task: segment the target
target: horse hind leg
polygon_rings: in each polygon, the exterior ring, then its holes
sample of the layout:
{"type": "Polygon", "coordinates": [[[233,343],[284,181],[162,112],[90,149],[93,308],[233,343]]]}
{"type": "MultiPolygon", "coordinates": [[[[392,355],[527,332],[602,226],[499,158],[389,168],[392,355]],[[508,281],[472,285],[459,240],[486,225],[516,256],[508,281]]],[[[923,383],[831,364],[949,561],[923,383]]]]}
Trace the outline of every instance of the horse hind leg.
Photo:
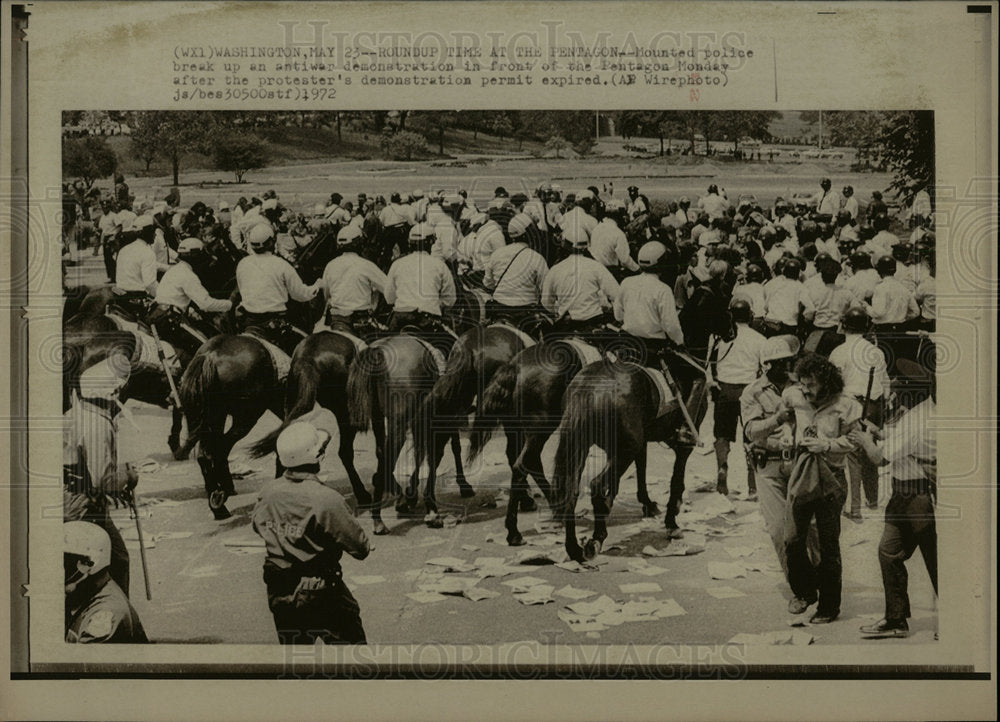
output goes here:
{"type": "Polygon", "coordinates": [[[686,462],[692,450],[690,446],[678,446],[674,448],[675,454],[675,460],[670,483],[670,494],[664,521],[668,536],[675,537],[680,535],[679,529],[676,518],[679,513],[685,487],[684,480],[686,462]]]}
{"type": "MultiPolygon", "coordinates": [[[[529,433],[514,466],[515,473],[523,474],[526,480],[528,476],[532,478],[548,503],[552,504],[552,490],[551,485],[545,476],[541,458],[541,453],[549,435],[541,433],[529,433]]],[[[536,507],[525,482],[525,493],[521,501],[521,511],[533,511],[536,507]]]]}
{"type": "Polygon", "coordinates": [[[371,508],[373,502],[371,494],[366,489],[354,464],[354,443],[356,431],[350,423],[341,423],[338,417],[338,424],[340,437],[338,449],[338,455],[344,467],[353,490],[359,509],[362,510],[371,508]]]}
{"type": "Polygon", "coordinates": [[[610,452],[608,462],[603,470],[591,483],[591,498],[595,521],[594,535],[592,542],[584,545],[585,558],[592,558],[599,552],[607,538],[607,520],[610,515],[613,502],[622,476],[632,462],[636,454],[629,449],[619,448],[610,452]]]}
{"type": "Polygon", "coordinates": [[[461,458],[461,449],[459,433],[455,433],[450,436],[450,445],[455,463],[456,482],[459,487],[461,498],[470,498],[475,496],[475,491],[468,483],[465,477],[464,470],[461,458]]]}
{"type": "Polygon", "coordinates": [[[647,444],[642,444],[641,449],[637,452],[635,462],[636,466],[637,486],[637,500],[642,505],[644,518],[653,518],[658,516],[660,512],[659,506],[649,498],[647,484],[647,444]]]}
{"type": "Polygon", "coordinates": [[[507,456],[512,472],[509,495],[505,518],[505,527],[507,531],[507,543],[511,546],[521,546],[525,544],[518,527],[518,512],[524,498],[530,498],[527,493],[527,479],[518,464],[518,460],[523,453],[523,445],[520,454],[517,449],[522,437],[521,433],[507,432],[507,456]]]}

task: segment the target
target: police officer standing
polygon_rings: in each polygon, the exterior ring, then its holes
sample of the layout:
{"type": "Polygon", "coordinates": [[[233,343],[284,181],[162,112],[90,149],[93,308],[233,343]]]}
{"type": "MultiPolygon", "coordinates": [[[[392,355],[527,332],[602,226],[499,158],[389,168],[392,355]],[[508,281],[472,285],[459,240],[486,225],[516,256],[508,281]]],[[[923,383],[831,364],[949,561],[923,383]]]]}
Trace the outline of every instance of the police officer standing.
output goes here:
{"type": "Polygon", "coordinates": [[[65,641],[69,643],[109,643],[120,644],[149,642],[137,614],[123,591],[110,575],[111,541],[106,531],[98,525],[84,521],[68,521],[63,524],[64,548],[65,626],[65,641]]]}
{"type": "Polygon", "coordinates": [[[338,232],[337,241],[339,255],[327,264],[320,282],[327,300],[326,322],[330,329],[344,331],[359,337],[364,337],[374,330],[372,315],[377,306],[379,295],[385,293],[387,278],[376,264],[357,254],[362,236],[361,231],[356,226],[350,225],[338,232]]]}
{"type": "Polygon", "coordinates": [[[339,493],[321,483],[317,476],[330,435],[306,422],[295,422],[282,431],[276,442],[277,457],[286,470],[283,476],[264,485],[252,514],[253,529],[264,539],[266,552],[263,574],[269,603],[280,644],[312,644],[318,641],[328,644],[364,644],[366,640],[358,604],[342,579],[341,561],[344,551],[359,560],[365,559],[371,551],[366,535],[339,493]]]}
{"type": "Polygon", "coordinates": [[[320,289],[318,283],[307,287],[289,262],[273,254],[275,240],[273,228],[268,223],[259,223],[250,230],[248,238],[252,253],[240,261],[236,270],[236,278],[241,297],[241,312],[237,318],[242,328],[256,327],[273,339],[274,343],[290,355],[304,335],[288,323],[285,318],[289,298],[299,302],[311,301],[320,289]]]}

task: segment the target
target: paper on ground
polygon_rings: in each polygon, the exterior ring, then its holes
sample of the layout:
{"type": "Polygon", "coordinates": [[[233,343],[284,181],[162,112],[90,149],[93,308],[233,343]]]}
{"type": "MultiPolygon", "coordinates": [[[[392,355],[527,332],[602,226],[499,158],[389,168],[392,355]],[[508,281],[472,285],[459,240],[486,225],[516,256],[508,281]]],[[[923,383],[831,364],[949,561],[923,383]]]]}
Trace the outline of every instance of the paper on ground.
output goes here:
{"type": "Polygon", "coordinates": [[[514,598],[522,604],[529,605],[546,604],[554,601],[552,597],[554,586],[543,584],[528,587],[526,591],[518,592],[515,588],[514,598]]]}
{"type": "Polygon", "coordinates": [[[464,590],[462,594],[465,597],[473,601],[481,601],[487,599],[495,598],[500,596],[499,592],[484,589],[477,587],[471,587],[464,590]]]}
{"type": "Polygon", "coordinates": [[[708,571],[711,578],[722,580],[733,579],[746,577],[746,570],[743,564],[738,563],[714,562],[708,562],[708,571]]]}
{"type": "Polygon", "coordinates": [[[620,584],[619,586],[622,592],[627,594],[646,593],[652,593],[661,592],[662,590],[661,586],[657,583],[653,582],[639,582],[635,583],[620,584]]]}
{"type": "Polygon", "coordinates": [[[707,593],[711,596],[717,599],[726,599],[742,597],[746,596],[743,592],[730,586],[722,586],[720,587],[711,587],[706,589],[707,593]]]}
{"type": "Polygon", "coordinates": [[[562,588],[554,592],[558,596],[576,600],[584,599],[596,594],[596,592],[589,590],[576,588],[570,585],[567,585],[562,588]]]}

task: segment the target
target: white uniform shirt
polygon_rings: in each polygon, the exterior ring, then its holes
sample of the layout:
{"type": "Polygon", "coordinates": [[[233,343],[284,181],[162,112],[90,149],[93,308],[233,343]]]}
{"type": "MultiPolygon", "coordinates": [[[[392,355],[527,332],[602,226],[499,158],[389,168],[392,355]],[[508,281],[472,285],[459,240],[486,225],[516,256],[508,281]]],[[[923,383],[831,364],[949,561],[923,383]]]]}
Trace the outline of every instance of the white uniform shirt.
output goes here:
{"type": "Polygon", "coordinates": [[[325,218],[330,222],[336,225],[343,226],[348,224],[351,219],[351,214],[344,208],[338,205],[332,205],[327,207],[325,214],[325,218]]]}
{"type": "Polygon", "coordinates": [[[540,303],[541,291],[548,271],[548,267],[543,257],[522,242],[514,242],[493,253],[485,270],[484,284],[493,290],[493,298],[499,303],[510,306],[534,305],[540,303]]]}
{"type": "Polygon", "coordinates": [[[388,228],[395,226],[409,223],[409,215],[406,207],[396,203],[390,203],[382,209],[379,215],[379,219],[383,227],[388,228]]]}
{"type": "Polygon", "coordinates": [[[757,379],[760,366],[761,353],[766,341],[764,336],[751,328],[747,324],[737,323],[736,338],[731,341],[720,341],[717,346],[716,381],[732,384],[749,384],[757,379]]]}
{"type": "Polygon", "coordinates": [[[897,324],[916,318],[920,315],[920,309],[913,295],[907,287],[894,277],[886,277],[881,280],[874,289],[870,307],[870,314],[873,322],[877,324],[897,324]]]}
{"type": "Polygon", "coordinates": [[[835,217],[839,211],[841,206],[841,198],[840,193],[832,189],[827,192],[821,191],[816,195],[815,199],[817,206],[817,213],[822,214],[828,214],[835,217]]]}
{"type": "Polygon", "coordinates": [[[699,199],[698,206],[707,213],[710,219],[722,218],[727,212],[729,205],[728,201],[721,196],[713,193],[705,196],[699,199]]]}
{"type": "Polygon", "coordinates": [[[765,317],[768,321],[773,321],[790,326],[798,325],[799,306],[803,287],[801,282],[782,276],[778,276],[767,283],[764,287],[766,308],[765,317]]]}
{"type": "Polygon", "coordinates": [[[753,315],[758,318],[764,317],[766,310],[766,304],[763,284],[756,282],[752,282],[738,285],[734,288],[733,295],[734,300],[738,298],[744,299],[750,304],[753,315]]]}
{"type": "Polygon", "coordinates": [[[873,269],[864,269],[847,278],[844,283],[844,287],[851,292],[857,302],[864,302],[871,298],[879,281],[878,273],[873,269]]]}
{"type": "Polygon", "coordinates": [[[102,238],[113,236],[115,232],[116,222],[114,213],[103,213],[98,221],[98,225],[101,232],[102,238]]]}
{"type": "Polygon", "coordinates": [[[899,243],[898,237],[887,231],[881,231],[870,239],[862,246],[862,250],[871,254],[874,263],[879,257],[891,255],[891,248],[899,243]]]}
{"type": "Polygon", "coordinates": [[[936,464],[937,455],[936,434],[930,427],[930,422],[936,410],[934,399],[928,398],[921,403],[906,412],[897,422],[886,429],[883,455],[890,463],[890,470],[892,477],[905,481],[928,479],[937,483],[936,464]]]}
{"type": "Polygon", "coordinates": [[[431,255],[449,262],[455,260],[458,252],[458,246],[462,237],[458,225],[442,212],[437,218],[434,227],[436,239],[430,251],[431,255]]]}
{"type": "Polygon", "coordinates": [[[440,317],[442,306],[449,307],[456,302],[456,290],[451,273],[442,260],[422,251],[415,251],[399,258],[390,267],[384,293],[387,302],[394,305],[394,310],[398,312],[422,311],[440,317]]]}
{"type": "Polygon", "coordinates": [[[560,223],[561,228],[565,231],[572,228],[584,228],[588,233],[588,235],[593,233],[599,222],[592,216],[587,213],[580,206],[576,206],[562,216],[560,223]]]}
{"type": "Polygon", "coordinates": [[[542,295],[542,305],[555,315],[557,319],[566,315],[572,320],[587,320],[602,315],[602,300],[606,299],[612,302],[617,298],[620,288],[618,283],[603,264],[579,254],[573,254],[551,268],[545,279],[542,295]]]}
{"type": "Polygon", "coordinates": [[[186,261],[181,260],[165,272],[157,288],[155,302],[159,304],[173,306],[181,311],[185,311],[192,302],[203,312],[211,313],[228,311],[232,305],[231,301],[212,298],[191,267],[186,261]]]}
{"type": "Polygon", "coordinates": [[[639,270],[639,264],[631,257],[626,235],[613,220],[606,218],[597,225],[591,236],[590,245],[590,252],[594,259],[610,268],[620,266],[631,271],[639,270]]]}
{"type": "Polygon", "coordinates": [[[637,196],[635,199],[628,202],[627,211],[629,219],[634,219],[641,214],[649,212],[641,196],[637,196]]]}
{"type": "Polygon", "coordinates": [[[834,349],[829,356],[830,362],[840,370],[844,383],[844,394],[856,397],[864,397],[867,389],[867,383],[870,370],[874,366],[875,371],[871,395],[873,401],[889,395],[891,390],[885,357],[882,351],[859,334],[848,333],[844,343],[834,349]]]}
{"type": "Polygon", "coordinates": [[[810,321],[818,328],[828,329],[837,327],[844,312],[850,307],[854,300],[852,293],[835,283],[828,285],[822,282],[822,277],[818,275],[813,278],[819,279],[819,283],[804,283],[800,300],[803,306],[803,315],[806,321],[810,321]]]}
{"type": "Polygon", "coordinates": [[[377,293],[384,293],[387,281],[387,277],[375,264],[353,252],[347,252],[330,261],[325,268],[321,282],[327,298],[327,304],[333,313],[339,315],[346,315],[358,310],[373,310],[377,304],[377,293]]]}
{"type": "Polygon", "coordinates": [[[545,208],[543,203],[539,198],[535,198],[528,201],[525,205],[523,212],[531,218],[539,229],[545,233],[548,229],[545,208]]]}
{"type": "Polygon", "coordinates": [[[920,317],[926,320],[936,320],[936,291],[935,278],[927,274],[918,284],[915,294],[915,298],[920,307],[920,317]]]}
{"type": "Polygon", "coordinates": [[[156,256],[152,246],[141,239],[137,239],[122,248],[118,254],[116,264],[116,285],[123,290],[131,292],[146,291],[154,294],[157,280],[157,269],[156,256]]]}
{"type": "Polygon", "coordinates": [[[844,200],[843,209],[851,214],[851,218],[856,220],[860,211],[859,203],[855,195],[852,195],[844,200]]]}
{"type": "Polygon", "coordinates": [[[237,284],[242,298],[241,304],[247,312],[256,314],[284,312],[289,298],[302,302],[311,300],[317,294],[318,286],[308,286],[304,284],[293,267],[285,260],[270,253],[252,254],[242,259],[237,266],[236,273],[237,284]]]}
{"type": "Polygon", "coordinates": [[[683,333],[679,321],[672,289],[661,281],[654,273],[641,273],[640,275],[627,278],[622,282],[618,296],[614,300],[614,311],[616,319],[621,322],[624,331],[636,337],[662,339],[668,337],[678,345],[683,345],[683,333]]]}
{"type": "Polygon", "coordinates": [[[489,220],[477,232],[477,237],[474,245],[476,258],[473,264],[474,269],[485,269],[492,253],[508,245],[501,226],[495,221],[489,220]]]}

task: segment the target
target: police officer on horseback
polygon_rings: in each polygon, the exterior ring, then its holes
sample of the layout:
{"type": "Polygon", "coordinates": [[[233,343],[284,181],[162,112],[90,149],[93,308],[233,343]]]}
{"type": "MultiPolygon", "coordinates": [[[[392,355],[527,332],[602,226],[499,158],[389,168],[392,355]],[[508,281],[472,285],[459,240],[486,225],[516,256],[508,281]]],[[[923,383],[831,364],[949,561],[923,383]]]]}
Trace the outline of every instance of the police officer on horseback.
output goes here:
{"type": "Polygon", "coordinates": [[[169,342],[179,353],[187,356],[182,365],[195,353],[200,345],[218,332],[204,316],[208,314],[227,313],[233,305],[230,300],[212,298],[197,275],[207,261],[203,242],[195,238],[187,238],[178,245],[178,262],[165,273],[157,288],[154,307],[148,318],[149,323],[155,325],[161,338],[169,342]],[[191,305],[203,316],[199,319],[191,314],[191,305]]]}
{"type": "Polygon", "coordinates": [[[642,364],[658,368],[660,360],[669,348],[683,346],[684,338],[678,317],[672,289],[660,280],[660,274],[666,270],[667,248],[656,240],[643,245],[638,254],[639,275],[624,279],[621,284],[620,292],[614,302],[615,319],[622,324],[622,331],[642,344],[645,351],[641,360],[642,364]]]}
{"type": "Polygon", "coordinates": [[[319,284],[306,285],[292,266],[286,260],[274,255],[275,236],[273,228],[267,223],[258,223],[248,232],[248,240],[252,253],[241,260],[236,269],[236,279],[242,300],[237,315],[237,322],[240,329],[255,328],[269,340],[290,355],[304,334],[289,323],[286,318],[288,299],[303,302],[311,301],[319,291],[319,284]]]}
{"type": "Polygon", "coordinates": [[[620,291],[620,286],[607,267],[587,255],[590,234],[585,225],[572,223],[563,228],[563,238],[569,245],[569,256],[551,268],[545,279],[542,292],[542,305],[557,318],[552,331],[569,335],[595,332],[603,326],[605,321],[605,308],[614,302],[620,291]]]}
{"type": "Polygon", "coordinates": [[[523,213],[514,217],[508,225],[509,244],[493,253],[485,265],[484,285],[492,291],[492,296],[486,303],[487,318],[492,321],[506,321],[518,328],[535,325],[541,310],[540,301],[542,289],[548,268],[544,258],[532,245],[532,235],[540,236],[540,232],[531,217],[523,213]]]}
{"type": "Polygon", "coordinates": [[[394,306],[389,326],[391,332],[412,331],[425,338],[446,354],[456,335],[442,322],[442,310],[454,306],[458,297],[453,276],[445,262],[429,253],[436,239],[433,227],[426,223],[419,223],[410,230],[408,240],[411,251],[394,262],[388,272],[384,295],[387,302],[394,306]]]}
{"type": "Polygon", "coordinates": [[[377,308],[379,296],[384,295],[388,278],[375,263],[359,255],[358,251],[362,240],[362,231],[355,225],[351,224],[341,229],[337,237],[338,255],[327,264],[320,282],[327,300],[326,321],[331,330],[347,332],[360,338],[366,338],[378,331],[378,325],[372,315],[377,308]]]}
{"type": "Polygon", "coordinates": [[[156,228],[151,217],[145,216],[136,219],[133,240],[118,251],[115,276],[117,289],[114,304],[136,320],[144,320],[151,301],[157,290],[157,264],[155,252],[152,246],[155,239],[156,228]]]}

